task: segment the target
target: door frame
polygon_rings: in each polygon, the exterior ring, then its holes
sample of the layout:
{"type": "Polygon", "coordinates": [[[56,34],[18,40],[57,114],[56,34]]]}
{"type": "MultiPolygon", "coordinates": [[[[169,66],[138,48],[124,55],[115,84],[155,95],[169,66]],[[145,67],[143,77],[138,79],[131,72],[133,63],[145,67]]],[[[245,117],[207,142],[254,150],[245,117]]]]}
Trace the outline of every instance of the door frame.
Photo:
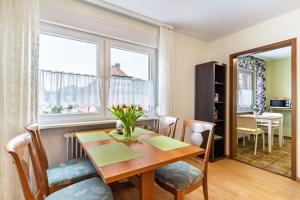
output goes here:
{"type": "Polygon", "coordinates": [[[230,109],[229,116],[230,114],[229,121],[230,119],[229,125],[229,129],[230,133],[229,134],[230,158],[234,159],[236,152],[236,144],[237,130],[236,132],[237,121],[236,117],[237,113],[236,105],[237,85],[237,67],[235,61],[238,56],[247,54],[263,52],[289,46],[291,47],[291,88],[292,92],[291,97],[292,95],[291,122],[291,132],[292,137],[291,146],[291,178],[296,181],[297,177],[296,173],[297,165],[297,41],[296,37],[291,39],[267,45],[236,53],[230,55],[230,93],[229,91],[230,99],[230,109]]]}

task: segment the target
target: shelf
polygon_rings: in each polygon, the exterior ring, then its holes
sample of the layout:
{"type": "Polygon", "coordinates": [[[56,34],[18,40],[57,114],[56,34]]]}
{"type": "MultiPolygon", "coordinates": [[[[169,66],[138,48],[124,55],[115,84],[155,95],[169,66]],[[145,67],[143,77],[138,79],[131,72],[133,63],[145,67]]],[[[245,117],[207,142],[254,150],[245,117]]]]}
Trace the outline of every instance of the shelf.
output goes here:
{"type": "Polygon", "coordinates": [[[218,82],[214,82],[215,85],[220,85],[224,86],[226,84],[218,82]]]}
{"type": "Polygon", "coordinates": [[[214,135],[214,141],[219,140],[225,139],[223,137],[218,135],[214,135]]]}
{"type": "Polygon", "coordinates": [[[216,102],[213,103],[217,104],[224,104],[224,102],[223,101],[220,101],[216,102]]]}
{"type": "Polygon", "coordinates": [[[219,120],[214,121],[214,123],[224,122],[225,121],[221,119],[217,119],[219,120]]]}

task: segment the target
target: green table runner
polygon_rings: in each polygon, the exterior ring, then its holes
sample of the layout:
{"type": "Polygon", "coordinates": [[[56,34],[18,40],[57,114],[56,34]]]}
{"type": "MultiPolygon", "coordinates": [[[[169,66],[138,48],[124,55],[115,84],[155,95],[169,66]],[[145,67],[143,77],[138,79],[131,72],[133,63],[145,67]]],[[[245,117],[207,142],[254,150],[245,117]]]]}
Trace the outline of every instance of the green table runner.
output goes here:
{"type": "Polygon", "coordinates": [[[137,152],[128,147],[126,144],[122,143],[114,143],[112,144],[107,144],[98,146],[90,147],[87,150],[90,154],[92,158],[96,163],[98,167],[101,167],[114,164],[125,161],[141,157],[144,155],[142,154],[137,152]]]}
{"type": "Polygon", "coordinates": [[[143,139],[143,141],[154,146],[155,147],[163,151],[173,150],[174,149],[189,146],[190,144],[185,143],[178,140],[174,139],[164,136],[154,136],[156,137],[152,137],[143,139]]]}
{"type": "Polygon", "coordinates": [[[113,139],[105,132],[103,131],[96,131],[98,132],[93,132],[83,133],[77,134],[78,138],[82,143],[98,141],[107,140],[113,139]]]}

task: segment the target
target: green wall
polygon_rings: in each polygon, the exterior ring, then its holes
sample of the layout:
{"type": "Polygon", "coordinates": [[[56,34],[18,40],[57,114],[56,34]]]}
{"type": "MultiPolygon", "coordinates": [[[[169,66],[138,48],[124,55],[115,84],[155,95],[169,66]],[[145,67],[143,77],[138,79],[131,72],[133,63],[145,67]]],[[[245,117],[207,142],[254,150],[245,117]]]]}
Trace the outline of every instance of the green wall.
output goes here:
{"type": "MultiPolygon", "coordinates": [[[[290,58],[286,58],[284,59],[280,59],[267,61],[266,64],[266,89],[267,109],[269,106],[269,100],[271,99],[275,99],[279,97],[287,98],[290,99],[291,97],[291,60],[290,58]]],[[[284,117],[284,121],[283,125],[284,133],[285,136],[291,136],[291,112],[289,111],[281,111],[282,114],[283,112],[284,117]]]]}

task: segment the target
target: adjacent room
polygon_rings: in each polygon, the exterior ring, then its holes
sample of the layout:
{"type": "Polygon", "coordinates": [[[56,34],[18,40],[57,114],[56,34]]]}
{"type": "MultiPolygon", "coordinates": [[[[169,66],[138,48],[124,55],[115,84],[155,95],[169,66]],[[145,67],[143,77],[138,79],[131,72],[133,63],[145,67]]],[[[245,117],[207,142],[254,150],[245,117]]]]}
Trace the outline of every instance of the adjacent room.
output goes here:
{"type": "Polygon", "coordinates": [[[163,0],[0,0],[0,200],[203,200],[275,200],[299,200],[300,188],[300,131],[298,79],[300,72],[297,65],[300,59],[298,48],[300,39],[300,0],[235,0],[221,1],[189,0],[163,0]]]}
{"type": "Polygon", "coordinates": [[[291,108],[292,104],[291,99],[291,47],[285,47],[277,49],[238,57],[237,61],[238,69],[238,91],[237,110],[238,114],[237,119],[237,152],[236,159],[254,166],[289,177],[291,177],[291,108]],[[272,122],[270,130],[268,126],[268,121],[272,122]]]}

